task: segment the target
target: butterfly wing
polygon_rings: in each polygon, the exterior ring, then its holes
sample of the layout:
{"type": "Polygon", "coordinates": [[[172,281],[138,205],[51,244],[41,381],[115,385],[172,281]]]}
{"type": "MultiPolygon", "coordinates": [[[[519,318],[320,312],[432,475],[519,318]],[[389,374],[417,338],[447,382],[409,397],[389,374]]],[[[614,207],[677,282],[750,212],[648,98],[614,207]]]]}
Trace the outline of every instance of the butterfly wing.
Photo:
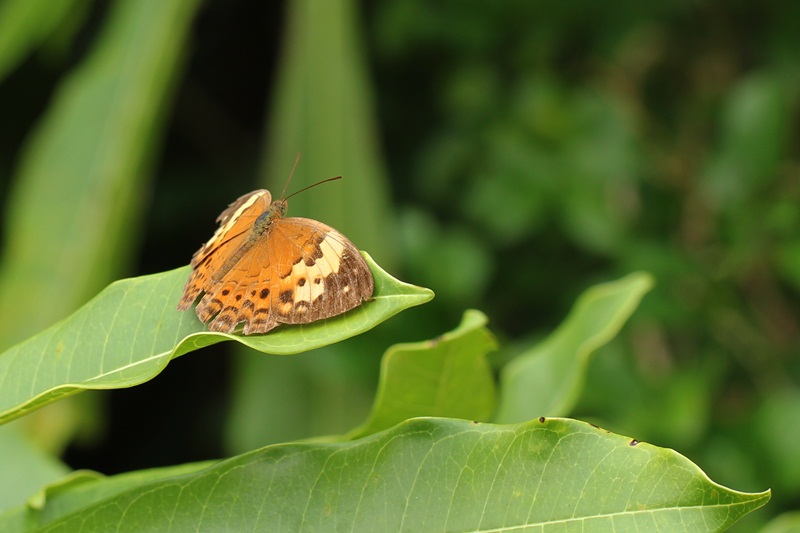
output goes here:
{"type": "Polygon", "coordinates": [[[191,262],[193,270],[185,286],[178,308],[180,310],[188,309],[201,292],[210,293],[219,282],[219,275],[228,261],[246,241],[256,219],[269,208],[271,200],[270,192],[262,189],[243,195],[222,212],[217,219],[219,226],[212,238],[193,255],[191,262]]]}

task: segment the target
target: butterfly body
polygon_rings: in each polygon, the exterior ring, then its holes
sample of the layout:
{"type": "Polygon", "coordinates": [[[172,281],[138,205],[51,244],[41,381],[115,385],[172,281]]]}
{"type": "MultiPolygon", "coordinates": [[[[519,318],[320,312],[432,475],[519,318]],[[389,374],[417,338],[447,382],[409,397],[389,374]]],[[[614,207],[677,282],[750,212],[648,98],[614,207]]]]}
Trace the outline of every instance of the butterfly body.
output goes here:
{"type": "Polygon", "coordinates": [[[217,219],[220,225],[213,237],[194,254],[191,263],[193,270],[185,286],[178,309],[188,309],[201,292],[205,293],[196,308],[197,315],[212,331],[231,332],[244,321],[244,334],[265,333],[281,323],[292,324],[308,323],[340,314],[357,306],[371,297],[374,283],[370,270],[354,245],[337,230],[315,220],[297,217],[284,217],[287,207],[285,198],[271,203],[270,192],[262,189],[244,195],[228,207],[217,219]]]}

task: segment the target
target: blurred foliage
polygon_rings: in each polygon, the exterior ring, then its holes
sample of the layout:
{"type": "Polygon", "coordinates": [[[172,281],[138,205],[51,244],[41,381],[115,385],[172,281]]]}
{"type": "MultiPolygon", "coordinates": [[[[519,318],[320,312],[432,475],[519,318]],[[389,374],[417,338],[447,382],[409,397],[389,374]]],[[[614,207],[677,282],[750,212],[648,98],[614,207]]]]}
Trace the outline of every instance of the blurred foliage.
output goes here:
{"type": "MultiPolygon", "coordinates": [[[[381,148],[335,139],[340,150],[363,155],[360,168],[385,169],[393,199],[391,212],[369,215],[390,227],[358,229],[386,235],[401,278],[436,290],[435,303],[392,320],[369,337],[340,348],[350,363],[297,362],[316,369],[315,376],[282,370],[281,386],[307,391],[337,390],[335,405],[347,421],[363,419],[377,378],[377,356],[392,342],[422,340],[454,327],[466,306],[483,310],[505,349],[494,358],[498,367],[531,346],[563,319],[574,299],[588,286],[639,270],[650,271],[657,283],[617,340],[601,350],[588,369],[586,388],[572,415],[686,454],[719,482],[745,490],[773,489],[772,503],[740,524],[744,532],[782,511],[800,506],[800,455],[795,452],[800,409],[800,159],[798,136],[800,4],[782,1],[598,2],[371,0],[346,13],[366,31],[350,42],[368,70],[358,122],[368,135],[373,98],[381,148]]],[[[256,186],[254,176],[265,166],[279,183],[297,151],[324,150],[315,146],[266,150],[275,161],[263,162],[262,131],[277,119],[273,89],[277,58],[295,53],[278,44],[286,31],[279,3],[206,1],[192,27],[191,53],[165,133],[166,144],[152,189],[137,175],[147,201],[131,194],[131,204],[146,213],[147,226],[129,228],[129,267],[149,273],[182,265],[213,230],[213,220],[226,203],[256,186]],[[142,250],[132,243],[141,230],[142,250]]],[[[52,10],[24,36],[25,44],[40,51],[9,49],[0,58],[7,73],[0,87],[0,115],[8,118],[0,135],[0,200],[10,213],[11,174],[20,164],[20,149],[50,102],[50,91],[84,59],[109,7],[123,2],[77,2],[70,16],[52,10]]],[[[187,387],[154,384],[114,397],[127,418],[169,398],[205,414],[190,430],[143,418],[187,447],[188,460],[219,450],[208,443],[235,390],[226,390],[227,369],[219,356],[206,362],[204,388],[178,364],[173,379],[187,379],[187,387]]],[[[333,213],[368,212],[357,204],[385,205],[383,192],[346,204],[347,195],[339,192],[333,213]]],[[[304,437],[306,413],[277,405],[289,434],[304,437]]],[[[138,437],[115,430],[113,409],[106,449],[138,437]]],[[[317,180],[344,172],[339,164],[313,164],[317,180]]],[[[103,452],[72,450],[72,462],[84,464],[103,452]]],[[[314,203],[291,213],[322,218],[314,203]]],[[[159,449],[158,461],[175,461],[176,451],[159,449]]],[[[23,2],[4,0],[0,14],[18,9],[23,2]]],[[[320,190],[304,193],[311,203],[329,196],[320,190]]],[[[327,220],[349,235],[350,222],[327,220]]],[[[4,216],[4,247],[9,249],[8,216],[4,216]]],[[[329,62],[325,72],[343,72],[329,62]]],[[[153,147],[141,145],[144,160],[153,147]]]]}
{"type": "Polygon", "coordinates": [[[653,274],[658,283],[621,339],[591,366],[586,392],[574,414],[654,442],[672,445],[705,466],[712,477],[748,489],[770,486],[774,488],[773,512],[800,504],[797,440],[791,433],[800,419],[796,398],[800,388],[800,184],[798,110],[800,67],[793,51],[800,47],[800,5],[787,2],[568,2],[427,2],[418,0],[374,2],[369,24],[387,157],[392,175],[407,177],[396,189],[412,278],[438,291],[437,305],[476,306],[489,314],[493,329],[516,339],[521,354],[542,328],[562,318],[576,291],[592,281],[641,269],[653,274]]]}

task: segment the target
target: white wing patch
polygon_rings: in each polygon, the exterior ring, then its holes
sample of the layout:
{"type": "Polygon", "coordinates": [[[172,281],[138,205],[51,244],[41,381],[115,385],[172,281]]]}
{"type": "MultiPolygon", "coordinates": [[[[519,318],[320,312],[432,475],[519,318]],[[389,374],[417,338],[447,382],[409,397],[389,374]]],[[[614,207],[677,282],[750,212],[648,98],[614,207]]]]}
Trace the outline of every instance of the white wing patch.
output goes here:
{"type": "Polygon", "coordinates": [[[303,261],[293,266],[289,279],[297,280],[307,275],[306,281],[302,286],[298,285],[294,288],[293,301],[296,306],[301,302],[311,303],[325,292],[325,278],[333,273],[338,273],[341,263],[341,258],[345,248],[340,240],[328,233],[319,245],[323,255],[311,266],[306,266],[303,261]]]}

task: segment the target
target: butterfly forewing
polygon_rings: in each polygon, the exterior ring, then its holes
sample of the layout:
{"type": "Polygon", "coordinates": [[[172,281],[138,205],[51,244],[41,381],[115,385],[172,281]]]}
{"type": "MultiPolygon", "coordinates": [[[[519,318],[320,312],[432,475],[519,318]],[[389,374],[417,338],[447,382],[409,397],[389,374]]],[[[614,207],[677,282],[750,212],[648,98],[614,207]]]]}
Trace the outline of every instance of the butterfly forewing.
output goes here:
{"type": "Polygon", "coordinates": [[[271,199],[269,191],[262,189],[243,195],[230,205],[217,219],[219,226],[212,238],[206,243],[193,255],[191,263],[193,270],[185,286],[178,308],[182,310],[188,309],[201,292],[209,292],[218,282],[212,279],[215,274],[219,273],[230,257],[246,242],[252,226],[256,219],[269,207],[271,199]]]}

